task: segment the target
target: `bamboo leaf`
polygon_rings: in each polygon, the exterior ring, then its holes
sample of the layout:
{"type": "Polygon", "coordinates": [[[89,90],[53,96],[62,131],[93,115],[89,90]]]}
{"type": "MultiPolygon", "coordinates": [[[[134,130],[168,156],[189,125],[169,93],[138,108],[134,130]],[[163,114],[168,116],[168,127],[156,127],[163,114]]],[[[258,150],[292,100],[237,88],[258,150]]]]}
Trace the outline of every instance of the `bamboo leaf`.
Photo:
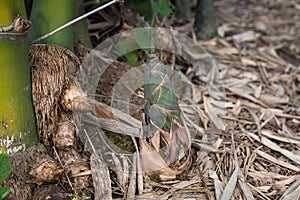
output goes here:
{"type": "Polygon", "coordinates": [[[174,5],[169,1],[171,0],[162,0],[154,1],[152,0],[151,2],[153,10],[158,13],[163,15],[168,16],[172,14],[174,9],[175,9],[174,5]]]}
{"type": "Polygon", "coordinates": [[[10,188],[8,187],[6,187],[0,186],[0,199],[4,199],[8,194],[10,192],[10,188]]]}
{"type": "Polygon", "coordinates": [[[10,163],[9,158],[7,154],[0,154],[0,180],[5,180],[8,176],[10,173],[12,169],[10,163]]]}

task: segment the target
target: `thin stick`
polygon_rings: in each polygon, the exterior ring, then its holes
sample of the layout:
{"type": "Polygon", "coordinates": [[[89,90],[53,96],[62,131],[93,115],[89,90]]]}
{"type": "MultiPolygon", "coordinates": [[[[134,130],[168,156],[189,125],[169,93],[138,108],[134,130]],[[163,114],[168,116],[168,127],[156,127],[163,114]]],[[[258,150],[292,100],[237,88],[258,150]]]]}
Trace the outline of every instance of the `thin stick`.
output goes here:
{"type": "Polygon", "coordinates": [[[76,18],[65,24],[61,26],[49,33],[45,35],[38,38],[32,42],[32,44],[36,43],[51,36],[56,33],[79,21],[85,18],[90,15],[99,11],[117,2],[123,1],[121,0],[112,0],[112,1],[97,8],[81,16],[76,18]]]}
{"type": "MultiPolygon", "coordinates": [[[[77,193],[72,184],[68,175],[64,169],[64,173],[71,188],[74,192],[76,195],[77,197],[77,193]]],[[[64,168],[64,166],[59,156],[55,147],[53,147],[54,152],[62,168],[64,168]]]]}

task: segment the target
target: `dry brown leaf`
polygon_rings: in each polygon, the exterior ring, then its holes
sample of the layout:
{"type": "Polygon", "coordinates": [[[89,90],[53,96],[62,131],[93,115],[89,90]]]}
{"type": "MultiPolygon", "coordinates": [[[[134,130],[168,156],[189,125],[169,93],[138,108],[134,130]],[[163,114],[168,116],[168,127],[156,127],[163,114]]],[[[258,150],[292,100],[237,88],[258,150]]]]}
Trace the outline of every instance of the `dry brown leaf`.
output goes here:
{"type": "Polygon", "coordinates": [[[239,173],[239,177],[238,181],[239,185],[241,188],[247,200],[255,200],[253,196],[252,192],[246,183],[244,179],[244,176],[240,170],[239,173]]]}
{"type": "Polygon", "coordinates": [[[231,135],[232,143],[232,153],[233,151],[235,164],[234,166],[235,168],[225,188],[224,189],[223,194],[222,192],[221,200],[230,200],[232,196],[237,183],[238,177],[238,175],[240,171],[239,163],[236,152],[235,143],[233,136],[234,135],[231,135]]]}
{"type": "Polygon", "coordinates": [[[162,180],[170,180],[175,179],[178,172],[170,168],[166,162],[156,150],[149,144],[144,139],[140,139],[140,149],[141,162],[142,168],[145,173],[150,176],[157,175],[162,180]]]}
{"type": "Polygon", "coordinates": [[[300,156],[295,154],[292,152],[287,150],[280,147],[275,143],[265,137],[260,137],[252,133],[245,130],[242,131],[244,132],[253,138],[257,141],[260,142],[269,148],[282,154],[291,160],[292,160],[298,164],[300,164],[300,156]]]}
{"type": "Polygon", "coordinates": [[[243,32],[239,34],[237,34],[233,36],[232,35],[232,39],[237,43],[240,43],[248,41],[253,41],[257,39],[258,36],[259,38],[260,34],[256,33],[253,31],[245,31],[247,32],[243,32]]]}
{"type": "Polygon", "coordinates": [[[111,182],[109,174],[109,171],[107,166],[99,157],[94,154],[92,154],[90,164],[91,162],[91,168],[93,180],[93,184],[95,189],[95,200],[100,200],[104,199],[111,200],[112,198],[111,182]]]}
{"type": "Polygon", "coordinates": [[[223,47],[225,48],[218,49],[214,52],[216,52],[222,55],[227,55],[238,54],[238,49],[233,47],[223,47]]]}
{"type": "Polygon", "coordinates": [[[222,37],[224,37],[227,31],[228,32],[233,30],[233,27],[230,27],[230,24],[224,24],[220,26],[219,26],[217,31],[219,36],[222,37]]]}
{"type": "Polygon", "coordinates": [[[293,183],[285,192],[280,199],[281,200],[285,200],[300,199],[300,179],[299,179],[293,183]]]}
{"type": "Polygon", "coordinates": [[[240,88],[234,87],[236,88],[225,87],[228,89],[233,93],[245,98],[249,100],[262,106],[266,108],[268,107],[265,103],[257,99],[251,95],[250,94],[251,92],[246,91],[240,88]]]}
{"type": "Polygon", "coordinates": [[[137,181],[136,183],[137,173],[137,158],[138,154],[136,153],[134,153],[133,157],[131,174],[130,176],[130,180],[127,193],[126,195],[126,199],[135,199],[136,189],[137,181]]]}
{"type": "Polygon", "coordinates": [[[279,135],[274,133],[274,132],[270,130],[265,129],[261,131],[262,135],[263,135],[274,140],[291,144],[298,144],[298,145],[300,144],[300,140],[287,137],[288,136],[279,136],[279,135]]]}
{"type": "Polygon", "coordinates": [[[83,118],[82,116],[82,121],[99,127],[105,130],[112,131],[112,132],[121,134],[128,135],[135,137],[139,137],[139,128],[134,127],[122,122],[112,119],[102,118],[98,118],[90,113],[86,113],[85,113],[83,118]]]}
{"type": "Polygon", "coordinates": [[[281,97],[277,97],[272,95],[266,94],[261,94],[260,96],[260,100],[264,102],[269,105],[285,104],[289,103],[290,100],[288,96],[281,97]]]}
{"type": "Polygon", "coordinates": [[[243,57],[242,56],[241,61],[245,66],[256,66],[256,64],[257,66],[256,61],[250,59],[245,57],[243,57]]]}
{"type": "Polygon", "coordinates": [[[259,99],[261,94],[262,88],[262,84],[259,85],[259,86],[255,88],[254,95],[255,98],[259,99]]]}
{"type": "Polygon", "coordinates": [[[257,149],[257,150],[254,151],[263,158],[268,160],[273,163],[275,163],[282,166],[286,168],[288,168],[297,172],[300,172],[300,168],[289,163],[284,161],[282,161],[264,152],[257,149]]]}
{"type": "Polygon", "coordinates": [[[219,129],[225,130],[225,125],[221,118],[220,118],[219,114],[221,113],[220,110],[215,107],[212,106],[211,102],[211,98],[205,97],[203,97],[205,110],[210,119],[215,126],[219,129]]]}

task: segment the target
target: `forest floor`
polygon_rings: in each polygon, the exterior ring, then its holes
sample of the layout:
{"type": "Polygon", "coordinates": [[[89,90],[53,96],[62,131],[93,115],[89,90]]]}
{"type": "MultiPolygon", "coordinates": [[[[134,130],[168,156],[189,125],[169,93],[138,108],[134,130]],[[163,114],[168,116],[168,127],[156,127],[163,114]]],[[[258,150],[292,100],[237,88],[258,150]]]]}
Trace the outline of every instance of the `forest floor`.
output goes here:
{"type": "MultiPolygon", "coordinates": [[[[214,116],[216,109],[209,99],[196,97],[199,109],[204,116],[200,116],[204,131],[199,132],[192,146],[192,166],[179,178],[171,182],[156,182],[146,179],[144,193],[134,197],[138,199],[222,199],[229,199],[227,195],[233,193],[234,199],[298,199],[300,195],[300,95],[300,24],[299,5],[290,1],[262,1],[258,3],[254,1],[215,1],[218,24],[218,36],[208,41],[197,41],[218,63],[223,90],[226,97],[221,103],[227,115],[222,119],[226,125],[226,133],[222,134],[219,130],[209,131],[208,124],[218,123],[214,116]],[[219,135],[209,141],[210,149],[203,148],[204,140],[210,133],[219,135]]],[[[117,67],[108,69],[99,90],[103,97],[111,95],[105,90],[114,87],[119,78],[129,69],[126,65],[123,72],[117,67]],[[104,84],[109,83],[110,87],[104,84]]],[[[194,21],[193,17],[183,22],[175,19],[171,19],[173,29],[190,36],[195,40],[193,29],[194,21]]],[[[182,68],[198,89],[203,79],[193,66],[183,64],[182,68]]],[[[176,57],[175,64],[180,65],[180,59],[176,57]]],[[[205,94],[205,89],[200,88],[201,94],[205,94]]],[[[114,191],[121,191],[116,187],[114,191]]],[[[105,98],[99,100],[106,102],[105,98]]],[[[142,104],[137,105],[141,109],[142,104]]]]}
{"type": "MultiPolygon", "coordinates": [[[[47,194],[64,193],[60,199],[80,198],[85,199],[102,199],[97,196],[106,192],[106,198],[121,199],[224,199],[235,199],[292,200],[300,199],[300,14],[300,5],[297,1],[269,0],[256,1],[252,0],[215,0],[215,5],[218,23],[217,37],[209,40],[197,40],[193,29],[194,15],[186,20],[179,20],[172,16],[169,20],[171,29],[187,35],[197,44],[204,48],[211,59],[210,64],[198,62],[199,66],[195,66],[171,52],[162,52],[162,60],[173,66],[178,66],[185,74],[191,84],[193,104],[197,111],[197,119],[199,123],[195,126],[197,131],[192,139],[191,154],[191,164],[184,172],[171,181],[163,181],[136,173],[139,169],[128,166],[131,161],[139,162],[137,154],[133,154],[133,159],[128,163],[126,159],[113,157],[115,163],[120,162],[121,169],[108,170],[94,154],[90,160],[90,154],[83,151],[82,145],[75,151],[66,152],[64,150],[57,154],[55,148],[50,150],[52,157],[68,160],[69,171],[56,171],[64,177],[53,184],[38,184],[34,189],[26,188],[30,192],[36,192],[33,199],[41,199],[42,195],[37,193],[38,189],[48,190],[47,194]],[[214,92],[204,83],[216,77],[220,88],[214,92]],[[202,69],[209,69],[209,73],[203,74],[202,69]],[[216,101],[214,95],[222,97],[216,101]],[[212,66],[219,66],[215,72],[212,66]],[[51,190],[57,185],[61,188],[51,190]]],[[[113,7],[89,17],[90,35],[94,46],[110,36],[129,29],[126,24],[122,24],[123,12],[118,12],[118,6],[113,7]]],[[[111,105],[112,89],[126,72],[133,68],[122,58],[114,62],[105,72],[98,84],[97,93],[98,108],[96,115],[106,110],[104,114],[108,118],[111,114],[104,104],[111,105]]],[[[117,146],[132,153],[136,149],[130,136],[117,136],[112,131],[127,132],[137,129],[127,126],[122,130],[117,130],[118,126],[106,125],[106,135],[117,146]]],[[[132,124],[141,124],[140,118],[143,107],[142,89],[134,91],[136,95],[130,99],[130,112],[136,119],[130,118],[132,124]]],[[[44,148],[36,153],[30,153],[30,159],[47,154],[44,148]]],[[[145,56],[142,52],[138,57],[139,64],[145,63],[145,56]]],[[[139,25],[146,24],[139,17],[135,19],[139,25]]],[[[22,158],[15,156],[14,163],[22,158]]],[[[94,149],[87,145],[85,149],[94,149]]],[[[12,176],[12,185],[16,179],[12,176]]],[[[28,180],[21,183],[26,186],[28,180]]],[[[91,144],[98,141],[94,139],[91,144]]],[[[89,118],[90,122],[95,118],[89,118]]]]}
{"type": "MultiPolygon", "coordinates": [[[[210,149],[203,148],[204,138],[210,135],[208,124],[214,123],[215,105],[209,100],[199,97],[197,102],[200,110],[204,113],[201,117],[204,132],[199,132],[192,146],[193,158],[192,166],[179,178],[170,182],[157,182],[145,179],[145,189],[142,194],[134,196],[138,199],[229,199],[227,195],[233,193],[232,199],[300,199],[300,74],[300,5],[293,1],[268,0],[259,2],[251,1],[226,0],[213,2],[216,8],[218,23],[218,36],[208,41],[196,41],[219,63],[219,74],[226,97],[221,103],[222,107],[227,113],[222,119],[226,125],[226,133],[216,130],[211,133],[220,135],[210,140],[210,149]]],[[[172,28],[186,34],[195,39],[193,28],[194,21],[192,18],[182,23],[175,19],[172,28]]],[[[197,88],[202,79],[194,66],[184,70],[197,88]]],[[[111,73],[115,77],[111,80],[104,80],[113,86],[118,79],[116,76],[118,69],[111,73]]],[[[205,94],[205,89],[200,90],[205,94]]],[[[176,64],[180,65],[177,59],[176,64]]]]}

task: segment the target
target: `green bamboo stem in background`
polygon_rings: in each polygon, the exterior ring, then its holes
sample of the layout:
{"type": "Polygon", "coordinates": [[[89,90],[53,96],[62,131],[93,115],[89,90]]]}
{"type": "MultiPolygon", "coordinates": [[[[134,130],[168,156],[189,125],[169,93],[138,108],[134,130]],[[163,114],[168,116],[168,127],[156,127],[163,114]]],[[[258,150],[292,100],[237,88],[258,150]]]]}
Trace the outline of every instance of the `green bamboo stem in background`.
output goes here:
{"type": "MultiPolygon", "coordinates": [[[[78,9],[78,0],[37,0],[33,2],[30,18],[31,23],[32,21],[32,29],[30,33],[30,42],[50,32],[77,17],[78,9]]],[[[74,45],[76,37],[74,25],[67,28],[41,41],[40,43],[49,44],[54,44],[73,50],[74,45]]]]}
{"type": "Polygon", "coordinates": [[[1,0],[0,3],[1,12],[0,13],[0,26],[6,25],[10,23],[15,16],[19,15],[25,17],[26,17],[26,12],[25,8],[24,1],[20,0],[1,0]]]}
{"type": "Polygon", "coordinates": [[[174,3],[176,7],[176,16],[182,19],[188,19],[191,15],[191,0],[181,1],[183,0],[174,0],[174,3]]]}
{"type": "MultiPolygon", "coordinates": [[[[92,43],[90,39],[89,31],[88,26],[88,19],[86,18],[80,21],[75,24],[75,42],[79,41],[80,40],[86,47],[91,48],[92,48],[92,43]]],[[[78,16],[85,14],[84,0],[78,0],[78,16]]]]}
{"type": "Polygon", "coordinates": [[[145,17],[145,20],[151,21],[153,18],[153,10],[151,4],[151,0],[126,0],[125,3],[126,6],[131,9],[140,14],[140,15],[145,17]]]}
{"type": "Polygon", "coordinates": [[[198,0],[197,3],[196,9],[195,24],[194,24],[196,36],[197,36],[197,39],[201,39],[203,40],[211,38],[216,36],[217,30],[217,25],[216,14],[213,5],[213,0],[198,0]]]}
{"type": "MultiPolygon", "coordinates": [[[[28,40],[26,34],[21,36],[20,34],[15,35],[11,31],[9,36],[0,33],[0,143],[1,147],[0,152],[15,153],[25,148],[37,143],[36,127],[32,101],[31,92],[31,87],[30,70],[28,58],[28,40]]],[[[26,16],[25,8],[23,0],[1,0],[0,3],[1,10],[6,12],[1,12],[0,17],[0,25],[3,29],[3,26],[8,24],[13,21],[14,17],[19,16],[26,16]]]]}

